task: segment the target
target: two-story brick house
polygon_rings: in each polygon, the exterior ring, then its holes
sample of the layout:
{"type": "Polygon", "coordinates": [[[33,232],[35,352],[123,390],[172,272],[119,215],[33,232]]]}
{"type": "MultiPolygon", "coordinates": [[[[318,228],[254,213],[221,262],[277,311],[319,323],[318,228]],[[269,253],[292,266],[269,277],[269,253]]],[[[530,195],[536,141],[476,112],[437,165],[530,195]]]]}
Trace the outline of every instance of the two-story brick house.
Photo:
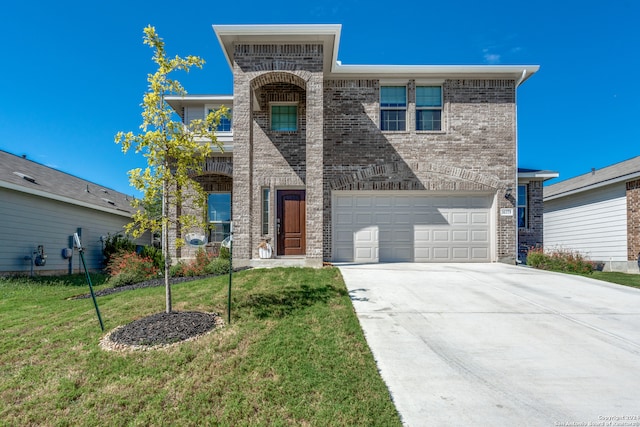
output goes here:
{"type": "MultiPolygon", "coordinates": [[[[214,242],[228,233],[232,221],[234,262],[239,266],[259,262],[258,244],[267,238],[272,244],[275,259],[294,260],[301,265],[321,266],[323,261],[366,262],[408,261],[423,262],[515,262],[518,243],[518,193],[516,93],[518,86],[538,70],[538,66],[427,66],[343,65],[337,58],[341,25],[272,25],[228,26],[213,26],[233,73],[233,96],[202,96],[170,97],[166,99],[186,123],[223,104],[232,109],[232,123],[223,123],[218,136],[226,148],[208,160],[203,175],[196,178],[209,194],[209,218],[214,230],[209,237],[214,242]]],[[[535,183],[538,188],[547,176],[525,173],[528,184],[535,183]]],[[[536,211],[542,196],[527,201],[529,211],[536,211]]],[[[190,248],[174,249],[174,258],[186,257],[190,248]]],[[[543,232],[534,230],[534,239],[543,232]]]]}

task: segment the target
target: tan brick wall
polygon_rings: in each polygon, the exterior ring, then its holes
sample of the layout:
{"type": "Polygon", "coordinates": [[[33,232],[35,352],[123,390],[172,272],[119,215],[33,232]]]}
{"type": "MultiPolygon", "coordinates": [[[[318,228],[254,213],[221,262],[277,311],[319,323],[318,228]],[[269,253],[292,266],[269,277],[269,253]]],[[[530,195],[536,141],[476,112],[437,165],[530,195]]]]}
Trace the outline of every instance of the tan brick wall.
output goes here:
{"type": "Polygon", "coordinates": [[[628,261],[636,261],[640,255],[640,179],[626,183],[627,213],[627,229],[628,251],[628,261]]]}
{"type": "Polygon", "coordinates": [[[325,170],[324,257],[331,257],[331,190],[417,190],[481,192],[499,194],[495,208],[497,221],[496,258],[508,261],[515,260],[516,230],[515,217],[502,217],[498,214],[501,207],[514,207],[513,200],[507,200],[503,197],[506,187],[516,187],[515,143],[515,82],[500,80],[446,80],[443,86],[443,131],[435,133],[415,132],[415,82],[410,80],[408,86],[407,132],[382,132],[379,128],[379,80],[332,80],[325,82],[325,141],[324,148],[325,170]]]}
{"type": "Polygon", "coordinates": [[[513,201],[503,197],[506,187],[516,188],[515,80],[446,80],[443,85],[443,131],[434,133],[415,132],[415,80],[408,81],[407,132],[381,132],[379,128],[379,103],[380,81],[376,79],[354,80],[325,80],[322,71],[323,52],[321,45],[257,44],[236,46],[234,60],[234,151],[233,182],[234,258],[248,260],[257,256],[257,244],[262,237],[261,216],[261,196],[263,187],[271,189],[272,220],[271,234],[274,230],[275,191],[279,188],[305,188],[307,192],[307,257],[320,261],[331,257],[331,191],[340,189],[459,191],[496,194],[495,214],[497,225],[495,259],[513,261],[516,256],[516,216],[499,216],[500,208],[507,207],[515,208],[513,201]],[[299,106],[299,129],[293,133],[270,132],[268,104],[273,101],[296,101],[299,106]]]}

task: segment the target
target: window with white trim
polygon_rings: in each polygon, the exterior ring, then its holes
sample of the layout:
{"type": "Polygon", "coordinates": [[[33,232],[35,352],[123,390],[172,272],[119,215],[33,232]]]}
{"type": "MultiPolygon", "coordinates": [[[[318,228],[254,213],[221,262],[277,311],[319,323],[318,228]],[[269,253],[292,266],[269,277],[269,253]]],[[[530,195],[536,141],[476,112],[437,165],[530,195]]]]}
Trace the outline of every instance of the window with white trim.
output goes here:
{"type": "Polygon", "coordinates": [[[406,126],[407,94],[406,86],[382,86],[380,89],[380,128],[384,131],[406,131],[406,126]]]}
{"type": "Polygon", "coordinates": [[[527,185],[518,185],[518,195],[517,199],[518,217],[518,228],[528,228],[528,217],[527,194],[527,185]]]}
{"type": "Polygon", "coordinates": [[[440,131],[442,128],[442,86],[416,86],[416,131],[440,131]]]}
{"type": "Polygon", "coordinates": [[[298,131],[298,106],[295,104],[271,104],[271,130],[274,131],[287,132],[298,131]]]}
{"type": "MultiPolygon", "coordinates": [[[[220,117],[220,120],[216,128],[216,132],[232,132],[232,110],[227,108],[227,114],[220,117]]],[[[210,113],[218,111],[219,107],[212,108],[208,108],[208,113],[210,113]]]]}

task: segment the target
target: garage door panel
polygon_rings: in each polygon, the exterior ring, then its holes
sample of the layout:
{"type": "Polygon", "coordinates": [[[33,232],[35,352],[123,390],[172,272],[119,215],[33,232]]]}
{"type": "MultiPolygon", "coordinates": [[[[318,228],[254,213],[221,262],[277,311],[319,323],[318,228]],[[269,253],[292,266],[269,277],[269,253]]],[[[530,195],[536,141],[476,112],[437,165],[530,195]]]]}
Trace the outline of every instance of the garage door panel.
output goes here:
{"type": "Polygon", "coordinates": [[[449,234],[449,230],[433,230],[432,240],[435,242],[448,242],[450,239],[449,234]]]}
{"type": "Polygon", "coordinates": [[[469,242],[469,230],[453,230],[451,234],[452,238],[452,242],[469,242]]]}
{"type": "Polygon", "coordinates": [[[433,256],[433,260],[436,261],[445,262],[450,260],[451,259],[450,254],[450,248],[446,247],[433,247],[432,252],[433,256]]]}
{"type": "Polygon", "coordinates": [[[485,212],[472,212],[471,215],[471,224],[476,225],[489,225],[489,214],[485,212]]]}
{"type": "Polygon", "coordinates": [[[451,216],[451,224],[454,225],[468,225],[470,221],[470,217],[469,213],[465,212],[453,212],[451,216]]]}
{"type": "Polygon", "coordinates": [[[432,239],[430,239],[431,233],[429,229],[426,229],[422,227],[416,227],[414,231],[414,236],[416,244],[420,242],[428,242],[432,239]]]}
{"type": "Polygon", "coordinates": [[[489,234],[487,230],[471,230],[471,242],[476,243],[488,243],[489,241],[489,234]]]}
{"type": "Polygon", "coordinates": [[[337,202],[334,206],[333,222],[334,226],[334,257],[341,261],[374,262],[382,261],[449,262],[487,262],[491,260],[491,216],[492,196],[470,196],[440,195],[394,192],[356,194],[354,193],[336,196],[337,202]]]}
{"type": "Polygon", "coordinates": [[[471,259],[474,260],[485,260],[489,258],[489,253],[488,248],[484,247],[474,247],[472,248],[471,249],[471,259]]]}
{"type": "Polygon", "coordinates": [[[454,247],[451,252],[453,261],[465,261],[470,259],[470,248],[468,247],[454,247]]]}
{"type": "Polygon", "coordinates": [[[412,223],[412,221],[411,217],[412,217],[411,213],[395,213],[393,216],[393,222],[396,224],[408,224],[412,223]]]}
{"type": "Polygon", "coordinates": [[[374,220],[376,224],[389,224],[389,225],[393,223],[393,217],[391,213],[390,212],[386,212],[380,213],[376,212],[375,214],[374,212],[374,220]]]}

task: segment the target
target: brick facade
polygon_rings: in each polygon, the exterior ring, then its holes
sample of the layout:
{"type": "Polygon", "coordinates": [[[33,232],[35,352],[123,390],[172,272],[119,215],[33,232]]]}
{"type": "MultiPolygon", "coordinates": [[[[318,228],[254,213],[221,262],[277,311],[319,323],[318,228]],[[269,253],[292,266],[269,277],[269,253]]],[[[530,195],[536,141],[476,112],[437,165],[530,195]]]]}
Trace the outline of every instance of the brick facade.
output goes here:
{"type": "MultiPolygon", "coordinates": [[[[388,132],[380,130],[380,88],[388,82],[384,77],[372,75],[352,77],[332,75],[333,66],[328,62],[335,47],[326,32],[316,37],[303,32],[298,42],[286,29],[286,35],[280,34],[271,38],[252,33],[243,38],[229,29],[231,42],[221,41],[233,69],[233,140],[232,167],[229,158],[213,162],[199,179],[207,191],[232,187],[234,247],[234,262],[243,265],[258,257],[257,244],[266,237],[276,243],[276,195],[278,190],[303,189],[306,193],[306,265],[318,266],[332,258],[332,192],[342,190],[416,190],[428,192],[476,194],[493,197],[493,260],[515,263],[517,251],[516,216],[500,215],[501,208],[515,208],[515,199],[503,197],[507,188],[517,189],[515,93],[522,70],[512,77],[470,77],[473,73],[461,72],[462,78],[439,76],[436,83],[425,83],[424,76],[388,77],[407,88],[406,131],[388,132]],[[442,86],[442,130],[435,132],[416,131],[416,85],[433,84],[442,86]],[[297,130],[289,132],[271,131],[270,113],[271,103],[294,103],[298,108],[297,130]],[[269,232],[263,235],[262,200],[264,188],[270,190],[269,232]]],[[[542,223],[541,207],[531,206],[532,224],[542,223]]]]}
{"type": "MultiPolygon", "coordinates": [[[[483,192],[503,195],[506,187],[516,187],[515,145],[515,81],[501,80],[446,80],[443,84],[443,131],[430,133],[415,131],[415,79],[408,80],[407,132],[384,132],[379,129],[379,113],[380,80],[331,80],[325,82],[324,132],[325,136],[324,157],[325,186],[324,191],[324,258],[331,259],[331,190],[414,190],[483,192]]],[[[515,258],[515,217],[501,217],[497,215],[497,258],[509,262],[515,258]]],[[[513,207],[512,201],[497,196],[496,213],[503,207],[513,207]]]]}
{"type": "Polygon", "coordinates": [[[527,187],[527,228],[518,228],[518,234],[519,252],[523,252],[532,247],[539,247],[543,246],[543,181],[537,180],[526,183],[527,187]]]}
{"type": "Polygon", "coordinates": [[[628,261],[636,261],[640,260],[640,179],[637,180],[626,182],[627,215],[627,221],[628,261]]]}

